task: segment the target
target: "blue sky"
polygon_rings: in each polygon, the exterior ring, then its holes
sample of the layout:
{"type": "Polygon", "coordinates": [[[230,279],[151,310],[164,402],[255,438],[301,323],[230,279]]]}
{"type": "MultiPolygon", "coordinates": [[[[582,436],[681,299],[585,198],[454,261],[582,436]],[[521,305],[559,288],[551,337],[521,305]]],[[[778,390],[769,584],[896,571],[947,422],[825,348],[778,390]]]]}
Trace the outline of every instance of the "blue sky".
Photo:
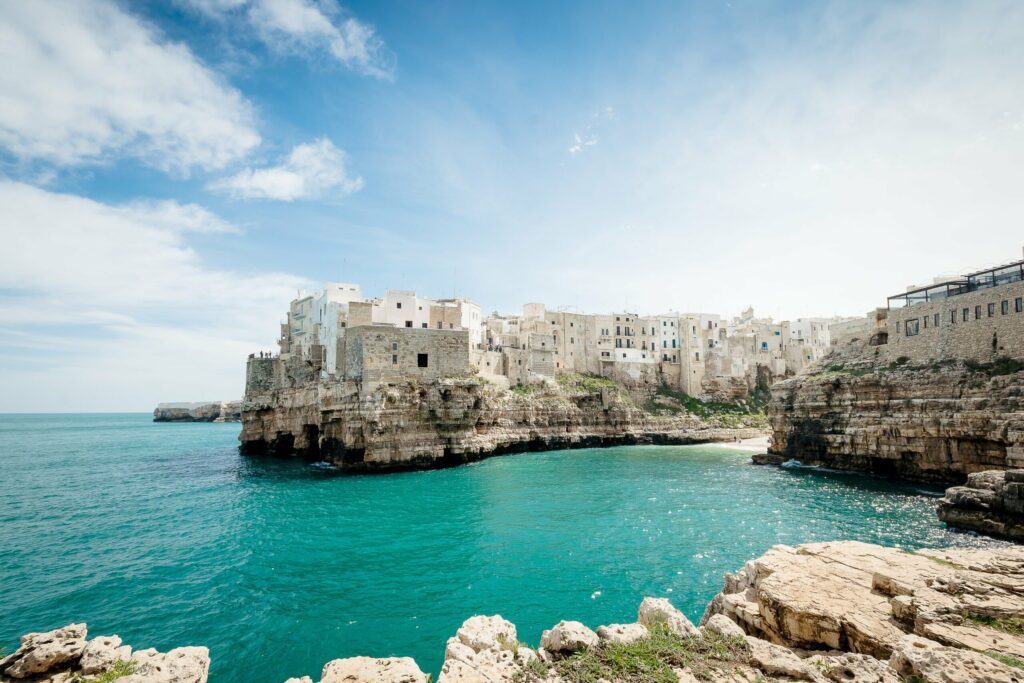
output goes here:
{"type": "Polygon", "coordinates": [[[515,311],[527,300],[584,310],[709,311],[732,315],[747,305],[777,318],[863,313],[907,285],[938,275],[1021,258],[1024,154],[1024,6],[1016,2],[399,3],[322,0],[187,0],[143,2],[0,3],[0,141],[0,393],[0,410],[147,410],[157,401],[226,398],[240,395],[245,354],[272,346],[277,324],[292,292],[329,280],[358,281],[370,295],[405,287],[429,296],[469,295],[489,310],[515,311]]]}

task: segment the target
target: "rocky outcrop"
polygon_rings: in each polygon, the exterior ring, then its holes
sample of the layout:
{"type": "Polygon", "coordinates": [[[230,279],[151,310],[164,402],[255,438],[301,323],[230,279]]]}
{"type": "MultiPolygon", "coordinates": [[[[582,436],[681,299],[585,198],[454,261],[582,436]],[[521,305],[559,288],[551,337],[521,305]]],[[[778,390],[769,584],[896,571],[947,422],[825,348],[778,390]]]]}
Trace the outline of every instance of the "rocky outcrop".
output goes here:
{"type": "Polygon", "coordinates": [[[703,621],[708,623],[716,615],[726,615],[749,635],[799,651],[836,650],[869,656],[887,662],[898,676],[917,675],[922,680],[1024,680],[1024,655],[1024,548],[1015,545],[991,550],[963,549],[925,550],[914,553],[857,542],[776,546],[763,556],[747,563],[739,572],[726,576],[724,589],[708,607],[703,621]],[[959,672],[960,677],[943,678],[944,672],[959,672]]]}
{"type": "Polygon", "coordinates": [[[241,422],[242,401],[220,401],[218,402],[171,403],[160,403],[154,411],[154,422],[241,422]]]}
{"type": "Polygon", "coordinates": [[[99,636],[88,641],[86,624],[73,624],[48,632],[27,634],[21,638],[20,647],[12,654],[0,660],[0,681],[24,681],[34,683],[73,683],[86,681],[102,676],[124,683],[206,683],[210,662],[209,653],[206,647],[182,647],[163,653],[150,649],[133,652],[130,646],[124,645],[118,636],[99,636]]]}
{"type": "Polygon", "coordinates": [[[767,412],[772,431],[770,454],[807,465],[867,472],[924,481],[961,484],[969,473],[1024,466],[1024,372],[1002,372],[1002,368],[952,363],[936,363],[925,366],[894,363],[882,366],[867,360],[845,363],[828,358],[812,372],[773,385],[767,412]]]}
{"type": "Polygon", "coordinates": [[[347,469],[370,470],[440,467],[472,461],[489,455],[552,449],[646,443],[680,444],[732,440],[762,435],[761,429],[729,429],[688,414],[657,418],[636,405],[629,395],[612,387],[570,390],[555,386],[538,386],[519,391],[507,391],[478,378],[444,379],[421,385],[415,382],[363,384],[353,381],[310,384],[250,394],[243,404],[241,442],[243,453],[301,454],[330,462],[347,469]]]}
{"type": "Polygon", "coordinates": [[[949,525],[993,536],[1019,541],[1024,540],[1024,470],[988,471],[969,474],[966,485],[949,488],[937,509],[938,518],[949,525]]]}

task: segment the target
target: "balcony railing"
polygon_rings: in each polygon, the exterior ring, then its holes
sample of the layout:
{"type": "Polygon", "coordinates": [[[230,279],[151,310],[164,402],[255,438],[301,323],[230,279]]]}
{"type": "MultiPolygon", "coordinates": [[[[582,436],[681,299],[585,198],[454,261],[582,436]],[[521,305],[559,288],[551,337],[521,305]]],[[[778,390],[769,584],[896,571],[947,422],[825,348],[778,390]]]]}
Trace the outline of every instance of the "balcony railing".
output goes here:
{"type": "Polygon", "coordinates": [[[1024,260],[1014,263],[966,275],[963,279],[940,283],[916,289],[888,297],[887,302],[889,309],[898,308],[937,301],[988,288],[1024,281],[1024,260]]]}

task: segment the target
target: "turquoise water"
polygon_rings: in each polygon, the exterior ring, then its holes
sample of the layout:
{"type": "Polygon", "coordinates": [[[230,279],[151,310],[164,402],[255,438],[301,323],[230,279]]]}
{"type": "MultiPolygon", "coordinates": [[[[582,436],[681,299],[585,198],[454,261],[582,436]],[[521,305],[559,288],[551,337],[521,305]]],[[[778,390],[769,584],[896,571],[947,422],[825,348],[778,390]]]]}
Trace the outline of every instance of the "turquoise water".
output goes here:
{"type": "Polygon", "coordinates": [[[541,453],[494,458],[469,466],[438,471],[355,477],[295,460],[240,457],[236,451],[237,424],[152,424],[148,415],[0,415],[0,644],[11,650],[22,633],[86,620],[92,634],[116,633],[136,647],[209,646],[213,657],[212,682],[280,682],[291,675],[316,674],[329,659],[355,655],[413,655],[425,670],[439,670],[445,641],[470,614],[499,613],[517,624],[522,640],[535,645],[542,630],[566,617],[590,624],[631,621],[643,595],[667,595],[695,621],[722,584],[722,575],[776,544],[850,538],[911,547],[987,543],[985,539],[947,531],[934,519],[935,490],[846,475],[750,466],[749,455],[715,447],[633,447],[541,453]]]}

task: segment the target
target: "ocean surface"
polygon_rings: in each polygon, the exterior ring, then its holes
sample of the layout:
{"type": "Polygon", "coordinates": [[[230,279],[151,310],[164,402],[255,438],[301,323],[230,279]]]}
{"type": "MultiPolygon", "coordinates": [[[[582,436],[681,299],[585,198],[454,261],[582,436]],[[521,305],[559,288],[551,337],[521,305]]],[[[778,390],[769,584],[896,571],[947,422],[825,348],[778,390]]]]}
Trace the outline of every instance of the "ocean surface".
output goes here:
{"type": "Polygon", "coordinates": [[[520,639],[536,646],[542,630],[565,618],[591,625],[632,621],[644,595],[667,596],[695,621],[722,584],[722,575],[777,544],[853,538],[908,548],[992,543],[985,538],[947,531],[934,517],[937,489],[814,470],[751,466],[749,454],[713,446],[610,448],[503,456],[454,469],[384,475],[347,475],[299,460],[240,456],[237,451],[238,424],[157,424],[147,414],[83,414],[79,415],[0,415],[0,645],[13,652],[20,634],[85,621],[92,635],[116,633],[135,648],[204,645],[211,649],[213,683],[282,683],[288,676],[317,675],[329,659],[356,655],[413,656],[425,671],[439,671],[446,639],[472,614],[500,614],[518,625],[520,639]]]}

